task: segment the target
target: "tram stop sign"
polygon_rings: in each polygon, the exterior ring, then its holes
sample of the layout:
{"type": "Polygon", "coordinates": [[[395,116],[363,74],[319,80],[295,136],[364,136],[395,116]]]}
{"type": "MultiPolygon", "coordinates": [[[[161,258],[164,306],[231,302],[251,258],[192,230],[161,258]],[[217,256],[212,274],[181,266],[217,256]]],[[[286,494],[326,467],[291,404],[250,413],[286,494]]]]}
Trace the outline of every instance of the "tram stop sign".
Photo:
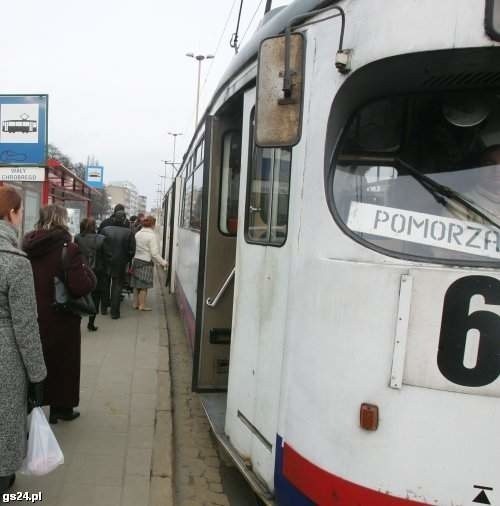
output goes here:
{"type": "Polygon", "coordinates": [[[88,166],[86,170],[86,183],[90,186],[94,188],[101,189],[104,187],[103,178],[103,174],[104,170],[103,166],[88,166]]]}
{"type": "Polygon", "coordinates": [[[0,166],[45,165],[47,157],[47,117],[48,95],[0,95],[0,166]]]}

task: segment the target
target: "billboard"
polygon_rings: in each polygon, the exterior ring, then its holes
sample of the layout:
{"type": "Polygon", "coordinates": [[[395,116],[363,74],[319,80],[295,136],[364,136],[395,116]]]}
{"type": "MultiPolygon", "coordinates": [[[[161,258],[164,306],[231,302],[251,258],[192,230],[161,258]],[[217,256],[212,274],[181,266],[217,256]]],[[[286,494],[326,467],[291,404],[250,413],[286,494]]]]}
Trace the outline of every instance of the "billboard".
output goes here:
{"type": "Polygon", "coordinates": [[[80,226],[81,210],[76,208],[66,208],[68,215],[68,227],[70,232],[73,237],[78,234],[80,230],[80,226]]]}
{"type": "Polygon", "coordinates": [[[86,170],[86,182],[89,186],[100,189],[103,188],[103,170],[104,170],[103,166],[88,166],[86,170]]]}
{"type": "Polygon", "coordinates": [[[47,117],[48,95],[0,95],[0,166],[45,165],[47,156],[47,117]]]}

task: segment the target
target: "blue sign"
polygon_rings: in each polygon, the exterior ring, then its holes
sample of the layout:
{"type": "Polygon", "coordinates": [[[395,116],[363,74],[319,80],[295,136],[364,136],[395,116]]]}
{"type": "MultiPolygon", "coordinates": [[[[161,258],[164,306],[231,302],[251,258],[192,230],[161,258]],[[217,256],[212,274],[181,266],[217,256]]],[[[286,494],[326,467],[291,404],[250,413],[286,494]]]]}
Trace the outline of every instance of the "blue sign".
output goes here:
{"type": "Polygon", "coordinates": [[[102,189],[104,185],[103,182],[103,173],[104,169],[103,166],[88,166],[86,170],[86,181],[88,185],[95,188],[102,189]]]}
{"type": "Polygon", "coordinates": [[[47,121],[48,95],[0,95],[0,165],[6,166],[35,165],[45,165],[47,157],[47,121]]]}

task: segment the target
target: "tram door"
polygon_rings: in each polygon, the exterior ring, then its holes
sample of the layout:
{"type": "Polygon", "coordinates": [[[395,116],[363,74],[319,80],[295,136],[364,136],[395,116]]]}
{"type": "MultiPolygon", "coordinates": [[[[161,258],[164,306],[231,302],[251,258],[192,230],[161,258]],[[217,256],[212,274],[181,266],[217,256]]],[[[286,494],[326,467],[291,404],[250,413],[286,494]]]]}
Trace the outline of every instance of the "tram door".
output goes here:
{"type": "MultiPolygon", "coordinates": [[[[290,252],[287,226],[290,180],[291,151],[287,148],[263,149],[255,147],[254,136],[255,106],[255,90],[248,90],[245,96],[243,128],[242,168],[239,215],[245,217],[245,223],[240,224],[236,266],[235,289],[235,304],[233,316],[233,336],[225,428],[229,439],[240,455],[249,460],[252,470],[261,478],[273,476],[276,439],[279,413],[281,376],[287,304],[290,252]]],[[[272,489],[272,480],[267,486],[272,489]]]]}
{"type": "Polygon", "coordinates": [[[193,378],[193,389],[197,391],[224,391],[227,387],[233,304],[233,296],[236,249],[236,237],[238,226],[238,204],[241,146],[241,129],[242,97],[236,97],[222,108],[215,117],[209,119],[205,131],[205,150],[203,206],[200,246],[200,251],[193,378]]]}
{"type": "Polygon", "coordinates": [[[179,247],[178,233],[179,229],[179,216],[181,197],[182,179],[176,176],[168,194],[167,211],[167,216],[165,221],[166,233],[165,243],[166,245],[165,258],[168,262],[166,281],[166,286],[170,288],[170,293],[174,293],[175,289],[175,277],[173,274],[176,270],[177,262],[177,258],[179,247]]]}

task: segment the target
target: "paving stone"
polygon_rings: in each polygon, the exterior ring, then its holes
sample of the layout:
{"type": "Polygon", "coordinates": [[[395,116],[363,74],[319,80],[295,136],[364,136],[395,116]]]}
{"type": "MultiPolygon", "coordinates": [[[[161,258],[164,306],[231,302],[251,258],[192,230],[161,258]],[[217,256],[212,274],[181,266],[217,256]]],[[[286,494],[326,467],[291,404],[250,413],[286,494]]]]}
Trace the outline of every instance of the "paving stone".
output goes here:
{"type": "Polygon", "coordinates": [[[137,393],[137,392],[132,394],[131,399],[131,411],[138,411],[146,409],[155,409],[157,404],[157,394],[137,393]]]}
{"type": "Polygon", "coordinates": [[[97,485],[95,493],[95,506],[120,506],[121,501],[122,487],[102,486],[97,485]]]}
{"type": "Polygon", "coordinates": [[[130,416],[130,422],[131,426],[154,426],[156,412],[155,408],[146,408],[148,409],[135,410],[131,411],[130,416]]]}
{"type": "Polygon", "coordinates": [[[143,476],[149,478],[151,473],[152,449],[129,448],[127,453],[126,464],[126,475],[136,475],[143,476]]]}
{"type": "Polygon", "coordinates": [[[95,504],[96,494],[96,485],[80,484],[66,482],[58,499],[58,506],[65,506],[69,505],[73,506],[87,506],[95,504]]]}
{"type": "Polygon", "coordinates": [[[208,487],[209,490],[214,492],[221,493],[223,492],[223,488],[221,484],[217,483],[210,483],[209,482],[208,487]]]}
{"type": "Polygon", "coordinates": [[[170,374],[166,372],[158,372],[158,388],[157,392],[158,396],[157,403],[157,409],[163,411],[171,411],[172,407],[171,389],[170,380],[170,374]]]}
{"type": "Polygon", "coordinates": [[[172,480],[169,478],[155,477],[153,476],[150,483],[150,499],[149,506],[174,506],[173,492],[172,487],[172,480]]]}
{"type": "Polygon", "coordinates": [[[135,371],[132,386],[132,393],[156,393],[157,385],[157,377],[156,370],[140,369],[135,371]]]}
{"type": "Polygon", "coordinates": [[[172,434],[171,417],[170,413],[162,412],[157,412],[156,421],[156,429],[154,439],[153,451],[152,470],[153,476],[162,477],[173,476],[172,467],[172,434]]]}
{"type": "Polygon", "coordinates": [[[170,368],[169,353],[168,347],[163,345],[162,344],[159,348],[158,366],[158,370],[160,371],[169,372],[170,368]]]}
{"type": "Polygon", "coordinates": [[[125,455],[126,451],[127,435],[108,431],[104,432],[96,432],[98,431],[90,433],[84,438],[78,442],[76,446],[77,452],[104,455],[125,455]]]}
{"type": "Polygon", "coordinates": [[[130,475],[125,477],[125,483],[122,494],[121,501],[121,506],[132,506],[147,505],[149,502],[149,496],[150,482],[149,477],[134,476],[130,475]]]}
{"type": "Polygon", "coordinates": [[[128,448],[153,448],[154,427],[152,426],[131,426],[128,433],[128,448]]]}

